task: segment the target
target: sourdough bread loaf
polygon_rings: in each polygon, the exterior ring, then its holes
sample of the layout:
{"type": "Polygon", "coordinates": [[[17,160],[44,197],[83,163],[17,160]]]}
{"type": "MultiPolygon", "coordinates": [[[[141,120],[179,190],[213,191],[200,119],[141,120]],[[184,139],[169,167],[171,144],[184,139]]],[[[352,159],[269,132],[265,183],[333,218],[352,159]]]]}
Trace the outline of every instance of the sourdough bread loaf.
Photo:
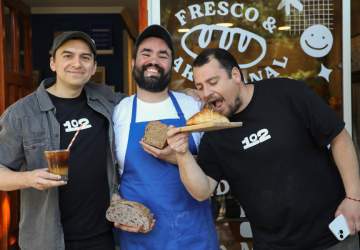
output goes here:
{"type": "Polygon", "coordinates": [[[147,125],[145,129],[145,132],[143,140],[144,142],[145,143],[160,149],[164,148],[167,144],[167,137],[168,125],[164,124],[159,121],[152,121],[147,124],[147,125]]]}
{"type": "Polygon", "coordinates": [[[110,221],[119,224],[133,227],[140,228],[140,232],[147,232],[151,230],[151,226],[154,220],[153,215],[149,209],[142,204],[134,201],[130,201],[119,198],[121,197],[117,194],[113,194],[110,205],[106,212],[106,218],[110,221]]]}

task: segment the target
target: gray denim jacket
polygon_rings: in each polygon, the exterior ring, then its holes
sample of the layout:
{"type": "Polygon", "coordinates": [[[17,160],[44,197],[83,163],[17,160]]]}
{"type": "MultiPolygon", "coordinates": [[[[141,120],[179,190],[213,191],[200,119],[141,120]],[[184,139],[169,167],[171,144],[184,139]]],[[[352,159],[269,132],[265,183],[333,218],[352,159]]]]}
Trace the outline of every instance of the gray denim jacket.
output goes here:
{"type": "MultiPolygon", "coordinates": [[[[59,149],[60,145],[60,126],[56,119],[55,114],[56,110],[49,97],[45,89],[54,83],[54,79],[43,81],[36,91],[20,100],[8,108],[0,118],[0,164],[15,171],[27,171],[47,167],[43,154],[43,150],[50,150],[59,149]]],[[[60,213],[58,201],[58,188],[52,188],[42,191],[37,190],[33,188],[21,189],[19,244],[22,250],[65,250],[64,239],[60,218],[60,213]]],[[[110,146],[106,150],[108,151],[107,166],[107,173],[110,193],[116,190],[118,182],[118,172],[116,168],[116,159],[114,153],[114,136],[112,120],[113,107],[122,99],[122,95],[115,95],[107,86],[91,83],[87,83],[84,88],[86,92],[88,105],[94,110],[102,114],[109,121],[109,129],[108,133],[110,146]]]]}

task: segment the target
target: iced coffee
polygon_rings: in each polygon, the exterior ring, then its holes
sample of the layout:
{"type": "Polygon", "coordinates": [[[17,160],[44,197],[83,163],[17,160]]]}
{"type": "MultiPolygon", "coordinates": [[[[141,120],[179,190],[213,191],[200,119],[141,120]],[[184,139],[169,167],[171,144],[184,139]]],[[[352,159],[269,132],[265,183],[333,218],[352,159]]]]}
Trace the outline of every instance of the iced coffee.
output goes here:
{"type": "Polygon", "coordinates": [[[66,181],[68,181],[68,168],[69,168],[68,164],[70,152],[69,150],[55,150],[51,151],[44,151],[44,154],[46,159],[48,163],[48,168],[49,172],[61,176],[61,180],[66,181]]]}

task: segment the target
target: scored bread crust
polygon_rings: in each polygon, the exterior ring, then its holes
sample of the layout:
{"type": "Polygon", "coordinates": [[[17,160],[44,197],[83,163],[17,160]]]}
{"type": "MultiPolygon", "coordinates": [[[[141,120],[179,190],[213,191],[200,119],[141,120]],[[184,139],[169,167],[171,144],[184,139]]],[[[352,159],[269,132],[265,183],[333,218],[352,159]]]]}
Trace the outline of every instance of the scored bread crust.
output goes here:
{"type": "Polygon", "coordinates": [[[147,232],[151,230],[152,224],[154,219],[153,215],[149,209],[142,204],[134,201],[125,200],[121,198],[118,194],[113,194],[110,205],[106,212],[106,216],[107,220],[123,225],[138,228],[140,228],[140,232],[147,232]]]}
{"type": "Polygon", "coordinates": [[[203,123],[212,122],[229,122],[228,118],[213,110],[206,107],[199,112],[195,114],[187,120],[186,125],[188,126],[195,125],[203,123]]]}

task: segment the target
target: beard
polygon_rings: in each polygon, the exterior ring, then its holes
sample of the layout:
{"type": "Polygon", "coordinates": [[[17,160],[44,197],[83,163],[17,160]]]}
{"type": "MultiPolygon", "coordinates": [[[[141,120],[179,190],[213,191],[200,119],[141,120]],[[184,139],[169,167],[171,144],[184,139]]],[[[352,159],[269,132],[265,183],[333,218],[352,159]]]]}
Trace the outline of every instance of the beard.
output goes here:
{"type": "Polygon", "coordinates": [[[132,74],[139,88],[146,90],[150,92],[161,92],[167,88],[170,82],[171,78],[170,74],[171,72],[171,68],[168,72],[164,73],[164,69],[154,64],[148,64],[141,67],[134,66],[134,68],[132,74]],[[145,72],[148,67],[154,67],[158,70],[159,74],[159,76],[155,76],[145,77],[145,72]]]}
{"type": "Polygon", "coordinates": [[[238,112],[239,109],[242,104],[242,101],[241,101],[239,96],[238,95],[235,99],[233,104],[228,106],[229,108],[229,110],[226,115],[228,117],[230,117],[234,115],[238,112]]]}

